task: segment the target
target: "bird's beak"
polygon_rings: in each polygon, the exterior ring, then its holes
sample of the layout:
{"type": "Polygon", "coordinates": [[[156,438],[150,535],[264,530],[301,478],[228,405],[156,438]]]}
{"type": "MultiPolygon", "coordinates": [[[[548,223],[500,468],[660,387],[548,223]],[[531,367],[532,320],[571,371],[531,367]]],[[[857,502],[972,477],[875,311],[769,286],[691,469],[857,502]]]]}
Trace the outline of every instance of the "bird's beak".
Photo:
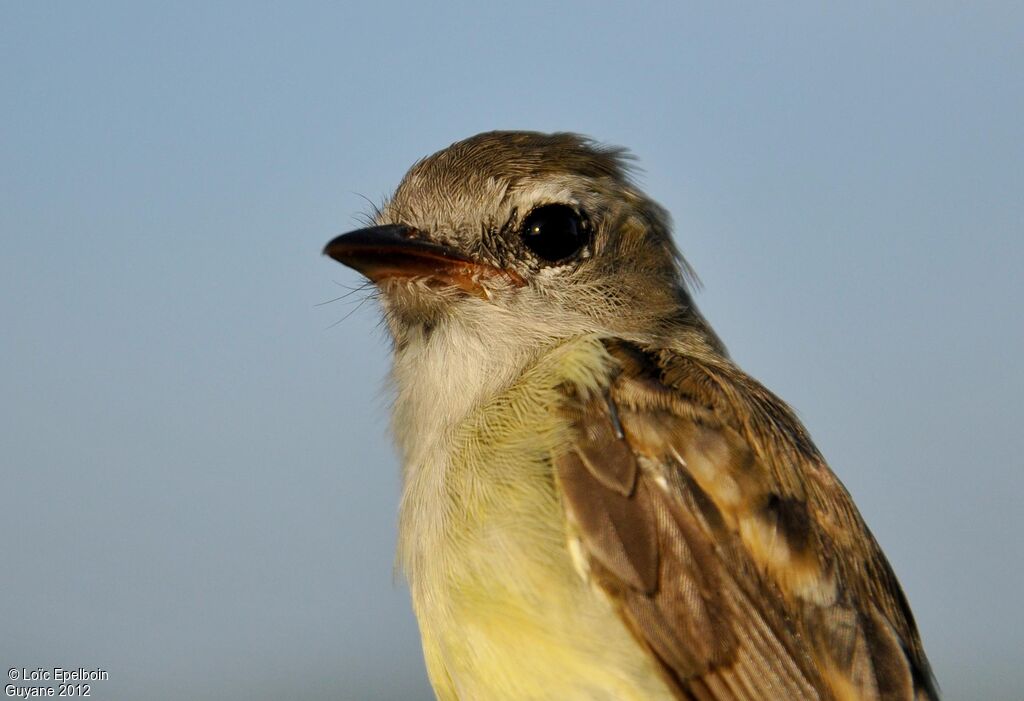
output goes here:
{"type": "Polygon", "coordinates": [[[326,245],[324,254],[343,264],[356,270],[375,283],[394,278],[424,278],[431,282],[455,286],[473,294],[486,297],[487,293],[483,283],[490,279],[501,277],[518,287],[525,283],[518,274],[472,260],[448,246],[429,240],[414,228],[403,225],[385,225],[361,229],[338,236],[326,245]]]}

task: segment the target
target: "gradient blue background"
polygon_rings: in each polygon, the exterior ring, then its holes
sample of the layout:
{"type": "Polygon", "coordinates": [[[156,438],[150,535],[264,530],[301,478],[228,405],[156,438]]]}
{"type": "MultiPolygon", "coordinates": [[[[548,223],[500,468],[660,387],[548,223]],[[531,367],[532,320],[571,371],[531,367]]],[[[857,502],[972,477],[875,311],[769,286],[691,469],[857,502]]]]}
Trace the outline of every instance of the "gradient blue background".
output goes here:
{"type": "Polygon", "coordinates": [[[0,8],[0,453],[3,499],[0,509],[0,665],[105,667],[112,679],[93,685],[96,699],[430,699],[406,591],[392,576],[398,467],[387,436],[387,345],[371,302],[358,309],[359,295],[321,306],[359,278],[319,255],[323,244],[391,190],[412,161],[473,133],[498,127],[580,131],[636,152],[643,186],[675,215],[678,242],[706,283],[698,302],[741,364],[794,405],[855,498],[902,579],[947,699],[1019,700],[1024,680],[1024,544],[1024,376],[1021,272],[1024,260],[1024,11],[1008,3],[793,3],[736,7],[667,3],[617,7],[593,3],[320,4],[7,3],[0,8]]]}

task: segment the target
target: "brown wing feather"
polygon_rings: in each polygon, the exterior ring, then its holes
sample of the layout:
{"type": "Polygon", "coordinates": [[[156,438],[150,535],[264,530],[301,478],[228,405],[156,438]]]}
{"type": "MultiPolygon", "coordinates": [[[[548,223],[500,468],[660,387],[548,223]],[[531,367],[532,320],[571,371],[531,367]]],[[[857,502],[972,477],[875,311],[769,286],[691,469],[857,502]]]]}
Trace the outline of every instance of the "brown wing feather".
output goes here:
{"type": "Polygon", "coordinates": [[[621,616],[658,660],[667,679],[681,699],[753,701],[763,699],[875,699],[879,701],[939,698],[908,606],[891,569],[839,481],[830,472],[797,419],[780,400],[722,358],[698,360],[664,350],[651,351],[616,342],[608,347],[621,366],[605,397],[570,398],[567,406],[579,436],[572,450],[557,458],[556,472],[572,527],[586,554],[592,578],[617,602],[621,616]]]}

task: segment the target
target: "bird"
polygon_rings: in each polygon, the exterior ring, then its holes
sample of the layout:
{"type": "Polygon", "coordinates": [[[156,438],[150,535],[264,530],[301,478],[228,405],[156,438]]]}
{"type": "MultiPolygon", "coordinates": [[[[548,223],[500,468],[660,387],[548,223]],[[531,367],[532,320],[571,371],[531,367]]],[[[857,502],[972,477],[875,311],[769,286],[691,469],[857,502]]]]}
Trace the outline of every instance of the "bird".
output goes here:
{"type": "Polygon", "coordinates": [[[440,701],[575,700],[935,700],[940,696],[908,603],[890,565],[847,492],[788,405],[738,366],[693,301],[693,273],[674,243],[669,213],[637,187],[630,152],[570,132],[491,131],[467,138],[415,163],[365,227],[331,239],[323,252],[373,283],[392,346],[393,431],[403,466],[397,559],[409,586],[430,684],[440,701]]]}

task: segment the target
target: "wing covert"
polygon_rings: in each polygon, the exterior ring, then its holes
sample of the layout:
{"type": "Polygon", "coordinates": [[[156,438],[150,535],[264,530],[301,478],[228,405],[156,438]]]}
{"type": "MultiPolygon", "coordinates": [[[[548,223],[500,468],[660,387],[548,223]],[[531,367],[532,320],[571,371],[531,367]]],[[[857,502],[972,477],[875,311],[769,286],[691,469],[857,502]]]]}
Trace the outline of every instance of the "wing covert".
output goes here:
{"type": "Polygon", "coordinates": [[[620,365],[606,396],[569,397],[567,407],[577,438],[572,448],[556,459],[556,472],[572,536],[578,539],[592,579],[614,600],[623,619],[659,662],[665,676],[681,698],[713,701],[775,699],[938,699],[909,609],[885,558],[864,525],[844,488],[828,469],[792,412],[777,398],[725,360],[716,367],[667,351],[650,351],[618,342],[607,346],[620,365]]]}

